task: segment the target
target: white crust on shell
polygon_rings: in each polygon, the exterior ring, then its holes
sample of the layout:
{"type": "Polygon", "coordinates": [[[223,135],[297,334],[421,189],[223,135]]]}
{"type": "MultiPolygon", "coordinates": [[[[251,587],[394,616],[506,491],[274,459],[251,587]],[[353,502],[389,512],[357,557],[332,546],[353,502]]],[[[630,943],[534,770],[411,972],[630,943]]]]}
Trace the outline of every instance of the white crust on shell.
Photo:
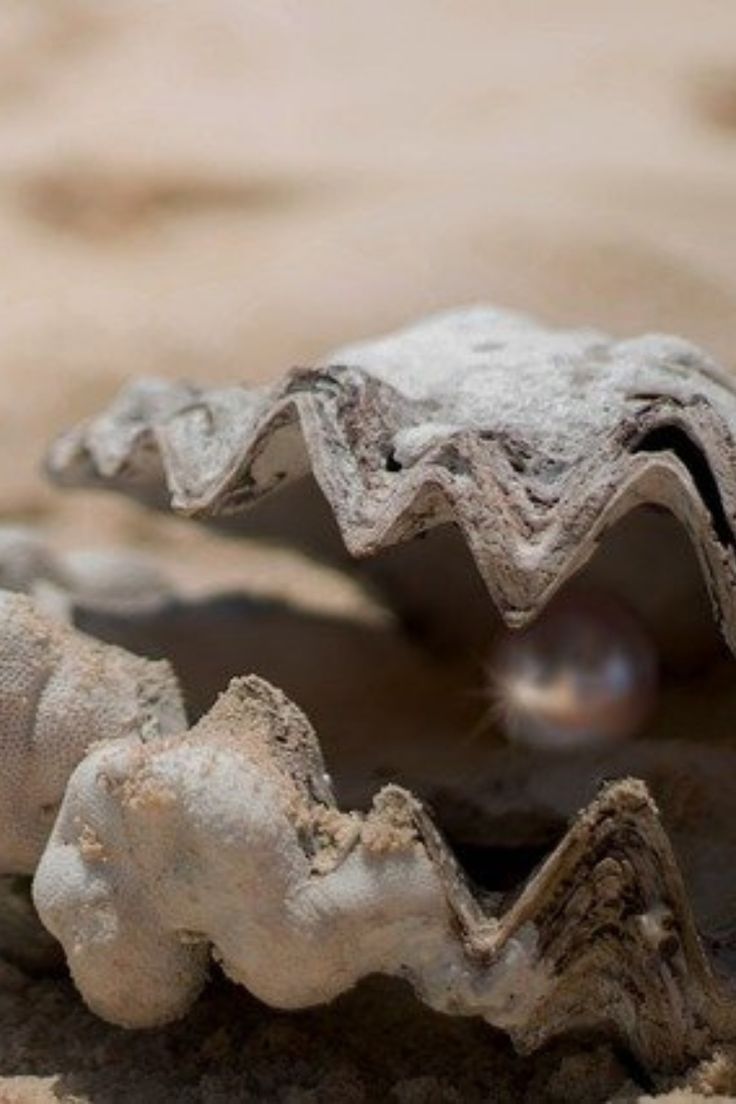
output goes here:
{"type": "Polygon", "coordinates": [[[638,504],[664,505],[681,519],[696,547],[720,623],[732,647],[736,646],[736,562],[732,529],[736,513],[736,397],[723,372],[702,352],[683,340],[659,335],[617,342],[597,332],[550,330],[519,314],[475,307],[435,317],[385,338],[341,349],[317,369],[294,371],[272,387],[201,390],[191,385],[144,379],[127,387],[104,413],[60,438],[50,452],[47,468],[58,483],[109,486],[191,515],[209,516],[240,512],[268,494],[311,471],[326,496],[349,552],[360,557],[452,519],[459,525],[498,608],[509,622],[520,623],[534,615],[559,585],[589,558],[606,528],[638,504]],[[710,483],[706,491],[693,466],[670,446],[644,448],[665,425],[693,446],[710,483]]]}
{"type": "Polygon", "coordinates": [[[0,873],[33,873],[54,822],[70,774],[94,742],[113,740],[133,732],[150,739],[180,730],[186,721],[178,685],[168,662],[147,660],[89,638],[43,613],[24,595],[0,591],[0,741],[2,745],[2,768],[0,772],[0,873]]]}
{"type": "Polygon", "coordinates": [[[500,918],[485,915],[470,893],[444,843],[416,799],[396,786],[381,790],[367,814],[341,812],[333,801],[315,737],[303,715],[278,691],[254,677],[235,680],[207,717],[182,737],[146,743],[135,735],[99,747],[76,769],[33,886],[39,915],[65,947],[73,976],[93,1010],[128,1027],[159,1024],[184,1013],[205,980],[210,949],[229,976],[269,1003],[285,1009],[327,1002],[371,972],[407,976],[423,999],[446,1013],[479,1015],[510,1032],[519,1048],[532,1049],[564,1031],[601,1029],[618,1037],[652,1068],[677,1068],[735,1028],[703,957],[671,851],[643,784],[627,780],[611,786],[581,815],[512,908],[500,918]]]}

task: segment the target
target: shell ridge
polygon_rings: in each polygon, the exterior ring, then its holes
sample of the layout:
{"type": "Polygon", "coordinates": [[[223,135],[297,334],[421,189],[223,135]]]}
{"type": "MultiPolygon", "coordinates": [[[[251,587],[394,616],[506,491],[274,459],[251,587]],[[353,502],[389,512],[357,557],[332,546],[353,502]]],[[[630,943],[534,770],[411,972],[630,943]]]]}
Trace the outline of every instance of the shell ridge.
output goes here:
{"type": "MultiPolygon", "coordinates": [[[[732,532],[736,511],[736,476],[730,424],[736,425],[736,396],[703,368],[711,362],[686,342],[649,336],[615,344],[598,335],[551,332],[518,316],[475,309],[470,315],[445,315],[392,337],[344,351],[337,366],[297,371],[270,388],[249,390],[243,387],[195,393],[198,404],[236,405],[222,447],[199,455],[196,443],[177,431],[178,408],[192,402],[192,388],[165,400],[159,392],[137,405],[137,437],[113,432],[117,408],[126,416],[125,394],[99,420],[87,422],[52,451],[49,467],[59,481],[116,484],[105,442],[128,442],[135,478],[119,469],[118,486],[160,500],[160,475],[166,479],[176,510],[206,516],[237,512],[284,483],[311,471],[328,501],[348,552],[361,558],[440,523],[457,522],[497,606],[508,620],[524,620],[566,579],[569,565],[581,564],[593,553],[595,537],[624,512],[618,488],[629,479],[632,443],[660,420],[676,421],[704,456],[732,532]],[[530,363],[528,385],[503,382],[503,372],[530,363]],[[429,354],[435,357],[439,382],[435,390],[421,379],[429,354]],[[453,364],[465,365],[451,400],[445,395],[453,364]],[[558,411],[569,440],[563,448],[556,428],[558,411]],[[86,474],[73,457],[75,449],[88,458],[86,474]],[[466,390],[478,379],[478,402],[466,390]],[[142,428],[146,416],[154,447],[142,428]]],[[[725,597],[734,577],[730,554],[711,542],[706,517],[695,505],[701,491],[696,479],[681,487],[677,515],[688,518],[718,606],[727,608],[725,597]]],[[[658,482],[654,476],[631,491],[631,506],[645,500],[641,490],[658,482]]],[[[655,453],[638,462],[659,472],[655,453]]]]}

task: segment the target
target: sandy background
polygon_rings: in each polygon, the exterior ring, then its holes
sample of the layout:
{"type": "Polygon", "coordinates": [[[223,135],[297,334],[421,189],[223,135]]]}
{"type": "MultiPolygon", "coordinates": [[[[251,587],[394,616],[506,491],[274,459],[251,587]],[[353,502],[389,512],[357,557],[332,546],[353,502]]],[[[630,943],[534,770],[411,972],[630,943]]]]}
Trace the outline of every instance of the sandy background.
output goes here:
{"type": "MultiPolygon", "coordinates": [[[[673,329],[703,344],[736,368],[736,6],[729,0],[406,0],[95,0],[0,0],[0,516],[43,521],[66,542],[130,540],[169,555],[175,545],[192,570],[230,578],[242,568],[261,588],[310,588],[279,562],[270,578],[256,552],[210,547],[121,503],[48,491],[37,473],[45,443],[54,432],[99,407],[127,377],[145,372],[203,380],[264,379],[346,341],[384,330],[433,308],[486,300],[539,313],[551,322],[594,324],[620,334],[673,329]]],[[[92,1021],[67,989],[51,982],[29,988],[16,980],[2,992],[1,1072],[64,1076],[56,1089],[5,1082],[0,1100],[30,1099],[28,1092],[99,1102],[126,1100],[444,1100],[569,1099],[544,1064],[522,1068],[499,1040],[489,1044],[487,1070],[474,1059],[450,1080],[424,1073],[422,1048],[453,1047],[458,1029],[425,1018],[403,1050],[388,1016],[381,1076],[370,1074],[370,1044],[357,1054],[340,1036],[348,1022],[359,1036],[361,1016],[268,1017],[238,993],[201,1006],[191,1026],[136,1042],[92,1021]],[[239,1038],[258,1071],[247,1080],[239,1038]],[[308,1061],[310,1032],[318,1038],[314,1063],[308,1061]],[[300,1061],[278,1066],[288,1048],[300,1061]]],[[[572,1077],[587,1099],[603,1099],[629,1077],[610,1057],[591,1078],[572,1077]]],[[[475,1028],[456,1045],[477,1056],[475,1028]]]]}
{"type": "Polygon", "coordinates": [[[144,372],[218,380],[265,378],[352,339],[392,327],[431,309],[483,299],[539,313],[551,322],[597,324],[622,334],[661,329],[683,332],[732,364],[736,359],[736,14],[731,0],[602,0],[594,5],[577,0],[338,0],[146,0],[3,0],[0,10],[0,314],[1,507],[29,509],[49,503],[36,480],[37,459],[50,432],[96,407],[127,377],[144,372]]]}

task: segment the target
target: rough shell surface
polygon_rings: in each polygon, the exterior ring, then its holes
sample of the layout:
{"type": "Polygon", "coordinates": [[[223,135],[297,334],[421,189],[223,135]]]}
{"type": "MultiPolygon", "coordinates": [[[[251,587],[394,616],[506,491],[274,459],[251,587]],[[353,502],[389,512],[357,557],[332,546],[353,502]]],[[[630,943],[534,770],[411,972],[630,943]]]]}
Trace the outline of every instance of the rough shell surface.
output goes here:
{"type": "Polygon", "coordinates": [[[611,1032],[646,1064],[659,1069],[682,1065],[733,1029],[733,1015],[716,986],[700,948],[673,856],[644,785],[629,779],[612,785],[580,817],[513,906],[500,918],[486,914],[469,892],[451,855],[417,800],[399,787],[384,787],[367,814],[341,812],[334,803],[314,733],[298,710],[267,684],[253,677],[235,681],[206,718],[181,738],[146,742],[134,736],[100,746],[85,759],[70,781],[61,813],[36,875],[33,894],[43,921],[65,946],[74,979],[94,1010],[128,1027],[159,1024],[184,1012],[204,982],[210,948],[227,973],[273,1006],[291,1009],[330,1000],[371,972],[406,976],[425,1001],[442,1012],[479,1015],[507,1030],[522,1049],[533,1049],[561,1032],[580,1029],[611,1032]]]}
{"type": "Polygon", "coordinates": [[[27,596],[0,591],[0,730],[2,741],[2,770],[0,774],[0,874],[33,873],[50,832],[72,770],[95,741],[116,739],[134,732],[149,738],[181,729],[186,721],[178,685],[167,662],[152,662],[87,637],[38,610],[27,596]]]}
{"type": "Polygon", "coordinates": [[[604,530],[639,503],[662,504],[680,518],[695,543],[720,623],[732,645],[736,635],[736,568],[734,557],[736,396],[726,376],[704,353],[678,337],[650,336],[616,342],[598,332],[549,330],[522,315],[478,307],[435,317],[389,337],[339,350],[319,368],[292,371],[282,382],[263,388],[236,386],[211,390],[152,379],[132,383],[105,412],[57,440],[47,464],[54,479],[67,485],[105,485],[191,515],[211,517],[241,512],[273,492],[311,473],[328,501],[349,552],[362,557],[452,519],[459,525],[499,609],[510,622],[523,623],[591,554],[604,530]]]}
{"type": "MultiPolygon", "coordinates": [[[[119,1023],[159,1024],[185,1010],[204,980],[210,949],[230,975],[273,1004],[288,1008],[328,1000],[369,972],[406,975],[426,1002],[446,1012],[482,1015],[528,1050],[565,1031],[612,1033],[651,1068],[675,1068],[736,1034],[736,1015],[704,957],[667,837],[644,784],[627,778],[602,790],[505,913],[473,894],[430,818],[413,796],[395,785],[377,793],[369,813],[341,811],[333,798],[316,739],[304,717],[281,693],[252,677],[237,681],[194,730],[151,743],[133,733],[93,749],[71,776],[61,812],[35,878],[35,899],[44,921],[65,946],[74,977],[92,1007],[119,1023]]],[[[325,496],[349,553],[365,556],[448,521],[457,522],[499,609],[509,622],[523,623],[590,557],[605,529],[642,502],[663,505],[681,520],[696,548],[721,626],[733,648],[736,643],[736,568],[734,556],[736,398],[727,380],[705,355],[679,339],[656,336],[615,343],[599,333],[550,331],[518,315],[479,308],[438,317],[391,337],[340,351],[321,368],[295,371],[273,387],[210,390],[149,379],[127,388],[107,411],[58,440],[48,464],[58,482],[115,487],[151,503],[210,519],[252,509],[257,529],[262,500],[284,500],[312,477],[325,496]]],[[[632,753],[637,765],[664,752],[643,741],[632,753]]],[[[291,526],[302,524],[302,512],[291,510],[291,526]]],[[[548,764],[539,783],[549,790],[548,764]]],[[[709,758],[700,774],[718,770],[709,758]]]]}

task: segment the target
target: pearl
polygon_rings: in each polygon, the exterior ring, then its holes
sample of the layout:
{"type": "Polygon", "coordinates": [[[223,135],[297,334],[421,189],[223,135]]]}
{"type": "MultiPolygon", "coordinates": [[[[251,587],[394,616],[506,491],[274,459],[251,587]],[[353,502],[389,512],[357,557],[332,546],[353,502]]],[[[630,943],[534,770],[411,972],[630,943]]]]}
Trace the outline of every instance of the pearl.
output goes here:
{"type": "Polygon", "coordinates": [[[634,737],[650,713],[656,699],[657,663],[654,647],[634,614],[623,604],[607,593],[578,591],[556,598],[529,628],[505,633],[495,646],[488,671],[488,688],[496,714],[509,740],[537,749],[560,751],[589,747],[634,737]]]}

